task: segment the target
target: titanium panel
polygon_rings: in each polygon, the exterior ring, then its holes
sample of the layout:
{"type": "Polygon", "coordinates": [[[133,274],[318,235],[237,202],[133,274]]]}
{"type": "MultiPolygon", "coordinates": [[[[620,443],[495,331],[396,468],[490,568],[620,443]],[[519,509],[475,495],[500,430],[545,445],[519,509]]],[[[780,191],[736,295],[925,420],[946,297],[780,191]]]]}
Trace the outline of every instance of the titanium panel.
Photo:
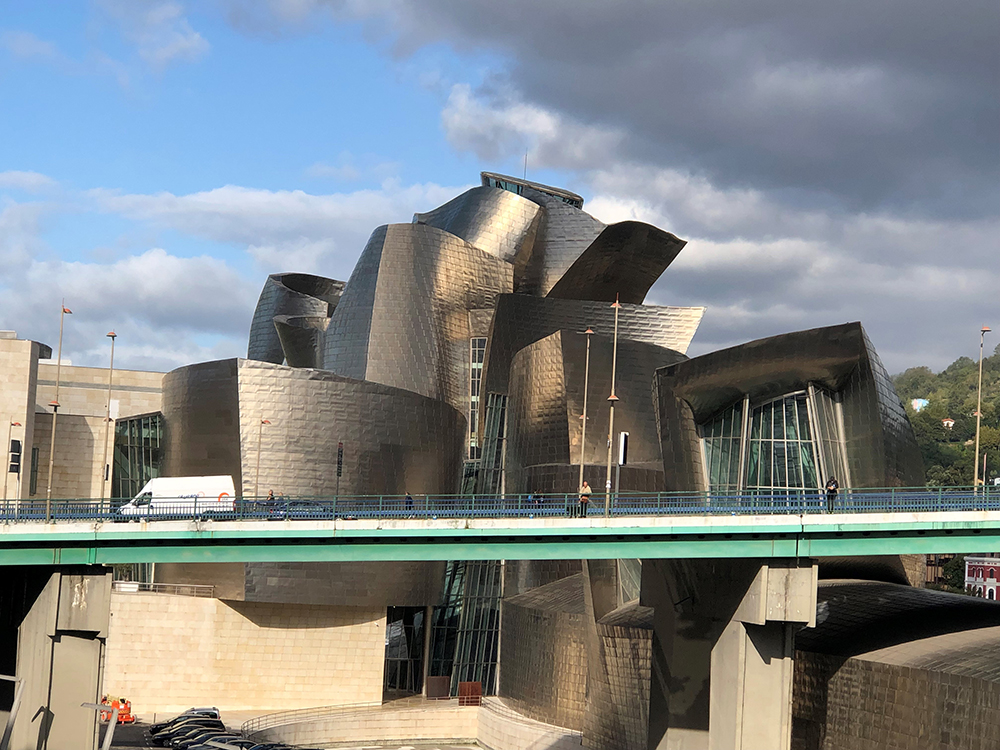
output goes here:
{"type": "Polygon", "coordinates": [[[286,362],[290,367],[314,368],[321,369],[325,334],[330,321],[329,317],[311,316],[293,316],[279,315],[274,317],[273,321],[286,362]]]}
{"type": "Polygon", "coordinates": [[[504,600],[502,611],[502,644],[500,654],[500,695],[505,703],[520,713],[538,721],[582,731],[586,720],[588,656],[585,641],[585,611],[582,573],[577,573],[504,600]]]}
{"type": "Polygon", "coordinates": [[[563,276],[606,227],[603,223],[581,210],[548,193],[526,187],[520,194],[544,208],[544,214],[531,258],[526,267],[518,292],[545,297],[563,276]]]}
{"type": "Polygon", "coordinates": [[[536,234],[542,220],[543,210],[538,204],[509,191],[488,187],[476,187],[429,212],[415,214],[412,222],[432,226],[457,236],[485,252],[514,265],[515,291],[534,248],[536,234]]]}
{"type": "Polygon", "coordinates": [[[699,357],[657,370],[654,384],[667,490],[706,490],[697,425],[706,422],[723,409],[748,396],[753,403],[807,388],[813,382],[842,395],[844,417],[844,436],[850,477],[841,477],[841,487],[871,487],[914,486],[923,482],[922,462],[912,428],[887,375],[858,322],[808,330],[762,339],[699,357]]]}
{"type": "Polygon", "coordinates": [[[272,491],[298,497],[366,494],[451,494],[458,491],[466,418],[445,403],[392,387],[344,378],[325,371],[299,369],[249,360],[226,360],[176,369],[164,378],[164,415],[167,425],[166,476],[232,474],[240,493],[252,494],[259,460],[259,494],[272,491]],[[338,442],[344,442],[344,468],[338,487],[336,470],[338,442]],[[261,429],[260,419],[271,422],[261,429]]]}
{"type": "MultiPolygon", "coordinates": [[[[606,302],[530,297],[522,295],[502,294],[497,300],[484,367],[483,391],[495,393],[507,393],[509,370],[515,354],[525,347],[560,330],[583,332],[589,325],[598,336],[611,337],[614,329],[614,309],[606,302]]],[[[685,354],[705,312],[705,307],[675,307],[623,304],[619,316],[619,345],[626,341],[635,341],[654,345],[685,354]]]]}
{"type": "MultiPolygon", "coordinates": [[[[577,474],[580,460],[586,337],[561,330],[517,352],[511,365],[508,409],[506,475],[508,492],[525,493],[575,492],[579,479],[577,474]],[[549,484],[553,479],[563,484],[549,484]]],[[[622,490],[646,490],[647,480],[636,487],[630,483],[647,471],[658,477],[662,467],[659,438],[655,422],[650,386],[656,368],[685,359],[683,354],[637,341],[619,341],[616,415],[615,430],[630,432],[628,471],[622,471],[622,490]]],[[[606,470],[609,408],[607,398],[611,391],[612,340],[595,335],[591,342],[587,443],[584,450],[585,463],[601,477],[595,487],[603,487],[606,470]]]]}
{"type": "Polygon", "coordinates": [[[250,328],[248,351],[248,358],[280,364],[286,359],[274,322],[275,316],[303,316],[329,319],[337,305],[344,290],[344,282],[313,275],[296,273],[281,273],[268,276],[258,301],[250,328]]]}
{"type": "Polygon", "coordinates": [[[163,381],[163,397],[164,445],[162,476],[195,476],[228,475],[233,477],[237,494],[243,494],[240,443],[240,407],[236,385],[238,360],[230,359],[197,364],[177,369],[165,375],[163,381]]]}
{"type": "Polygon", "coordinates": [[[399,224],[377,229],[362,255],[328,329],[324,366],[338,374],[401,388],[444,401],[466,414],[469,408],[469,310],[492,307],[498,295],[512,290],[512,265],[490,255],[451,234],[424,224],[399,224]]]}
{"type": "Polygon", "coordinates": [[[255,563],[245,565],[244,601],[299,604],[313,604],[370,608],[392,606],[432,606],[441,604],[443,590],[445,563],[441,562],[371,562],[255,563]]]}
{"type": "Polygon", "coordinates": [[[669,233],[648,224],[632,221],[626,221],[607,226],[588,248],[583,252],[555,284],[546,296],[554,298],[594,300],[612,302],[618,297],[622,303],[641,304],[650,288],[684,247],[686,242],[669,233]]]}

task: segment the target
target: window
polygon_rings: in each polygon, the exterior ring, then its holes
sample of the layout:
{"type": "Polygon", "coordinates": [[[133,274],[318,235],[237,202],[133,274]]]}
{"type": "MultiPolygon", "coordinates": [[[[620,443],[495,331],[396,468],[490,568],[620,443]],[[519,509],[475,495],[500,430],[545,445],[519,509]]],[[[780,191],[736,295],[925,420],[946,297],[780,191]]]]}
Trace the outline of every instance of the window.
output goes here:
{"type": "Polygon", "coordinates": [[[133,498],[149,480],[160,475],[162,456],[163,432],[162,416],[158,413],[121,419],[115,425],[115,435],[114,452],[112,458],[112,498],[133,498]]]}
{"type": "Polygon", "coordinates": [[[715,495],[749,494],[761,496],[784,496],[799,495],[806,491],[819,493],[828,476],[842,477],[842,484],[846,483],[839,396],[811,384],[807,390],[790,393],[775,399],[754,403],[748,397],[724,409],[699,427],[702,442],[705,474],[710,491],[715,495]]]}
{"type": "Polygon", "coordinates": [[[711,422],[703,426],[702,432],[704,440],[705,461],[712,490],[724,494],[739,494],[740,449],[743,429],[742,419],[744,403],[741,401],[723,412],[711,422]]]}
{"type": "Polygon", "coordinates": [[[991,568],[990,570],[989,568],[988,578],[992,580],[995,580],[996,576],[995,575],[995,569],[991,568]]]}
{"type": "Polygon", "coordinates": [[[484,358],[488,339],[484,337],[475,337],[470,340],[470,400],[469,423],[469,458],[473,460],[481,458],[481,449],[478,432],[478,423],[480,396],[484,358]]]}
{"type": "Polygon", "coordinates": [[[34,496],[37,492],[38,469],[39,459],[39,448],[33,446],[31,453],[31,460],[29,484],[29,494],[34,496]]]}
{"type": "Polygon", "coordinates": [[[816,454],[809,417],[806,394],[798,392],[753,408],[750,421],[745,489],[753,494],[778,495],[789,494],[788,490],[819,488],[816,454]]]}

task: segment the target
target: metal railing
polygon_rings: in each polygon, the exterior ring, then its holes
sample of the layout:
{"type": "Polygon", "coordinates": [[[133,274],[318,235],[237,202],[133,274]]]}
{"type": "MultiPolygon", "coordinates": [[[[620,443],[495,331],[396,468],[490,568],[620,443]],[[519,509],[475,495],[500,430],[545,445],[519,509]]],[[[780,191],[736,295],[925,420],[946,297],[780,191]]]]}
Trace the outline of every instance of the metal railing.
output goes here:
{"type": "Polygon", "coordinates": [[[117,580],[112,583],[113,591],[124,593],[157,593],[171,595],[214,598],[215,585],[190,584],[154,583],[117,580]]]}
{"type": "MultiPolygon", "coordinates": [[[[540,495],[376,495],[331,497],[229,498],[193,498],[159,499],[138,508],[126,506],[124,500],[57,499],[50,503],[52,521],[118,522],[168,520],[289,521],[298,520],[492,519],[604,517],[606,495],[594,493],[585,508],[575,493],[540,495]]],[[[968,487],[874,488],[842,490],[833,498],[818,490],[791,490],[783,493],[721,494],[706,492],[620,493],[610,498],[611,517],[707,515],[801,515],[821,513],[861,513],[1000,510],[1000,487],[986,486],[975,489],[968,487]]],[[[0,508],[0,524],[35,523],[46,520],[45,500],[6,501],[0,508]]]]}

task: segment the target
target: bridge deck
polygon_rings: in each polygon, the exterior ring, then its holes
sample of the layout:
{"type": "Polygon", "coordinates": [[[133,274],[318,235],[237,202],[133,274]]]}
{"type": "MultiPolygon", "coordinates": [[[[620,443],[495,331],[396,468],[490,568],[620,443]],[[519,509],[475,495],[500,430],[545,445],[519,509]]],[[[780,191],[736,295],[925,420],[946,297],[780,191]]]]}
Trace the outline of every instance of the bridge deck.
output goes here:
{"type": "Polygon", "coordinates": [[[262,521],[191,520],[176,521],[21,523],[0,525],[0,565],[103,564],[149,562],[241,562],[496,559],[725,558],[817,557],[930,553],[960,553],[1000,551],[1000,511],[929,511],[923,512],[752,515],[652,516],[569,518],[288,520],[262,521]]]}

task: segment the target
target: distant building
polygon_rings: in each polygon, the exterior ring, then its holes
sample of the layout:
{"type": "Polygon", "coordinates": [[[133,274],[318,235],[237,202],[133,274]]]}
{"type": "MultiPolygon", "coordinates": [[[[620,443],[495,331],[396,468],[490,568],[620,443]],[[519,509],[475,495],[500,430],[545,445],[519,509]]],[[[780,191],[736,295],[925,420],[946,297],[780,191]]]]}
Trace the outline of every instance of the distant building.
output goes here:
{"type": "Polygon", "coordinates": [[[965,576],[966,591],[981,598],[992,600],[997,600],[997,582],[1000,575],[1000,558],[988,556],[967,556],[965,560],[966,571],[965,576]]]}
{"type": "Polygon", "coordinates": [[[942,424],[944,428],[949,430],[953,429],[956,420],[949,418],[942,419],[942,424]]]}

